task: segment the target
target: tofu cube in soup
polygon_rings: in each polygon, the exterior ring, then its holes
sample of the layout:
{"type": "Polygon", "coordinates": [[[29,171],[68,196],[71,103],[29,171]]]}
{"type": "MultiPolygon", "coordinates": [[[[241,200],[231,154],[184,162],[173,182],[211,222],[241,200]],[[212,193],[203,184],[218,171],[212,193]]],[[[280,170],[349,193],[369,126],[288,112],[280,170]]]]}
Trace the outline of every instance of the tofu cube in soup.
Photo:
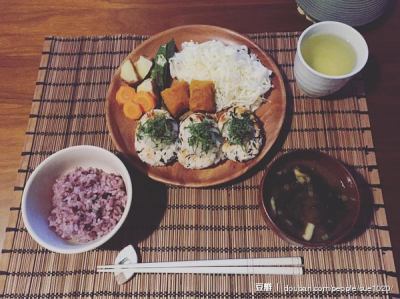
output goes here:
{"type": "Polygon", "coordinates": [[[181,115],[185,111],[189,108],[189,85],[186,81],[182,81],[177,84],[169,88],[162,91],[161,94],[163,100],[166,106],[169,111],[175,118],[181,115]]]}
{"type": "Polygon", "coordinates": [[[214,113],[216,112],[216,108],[214,96],[214,84],[212,81],[208,81],[192,80],[190,84],[190,92],[189,107],[191,111],[196,112],[207,112],[214,113]]]}

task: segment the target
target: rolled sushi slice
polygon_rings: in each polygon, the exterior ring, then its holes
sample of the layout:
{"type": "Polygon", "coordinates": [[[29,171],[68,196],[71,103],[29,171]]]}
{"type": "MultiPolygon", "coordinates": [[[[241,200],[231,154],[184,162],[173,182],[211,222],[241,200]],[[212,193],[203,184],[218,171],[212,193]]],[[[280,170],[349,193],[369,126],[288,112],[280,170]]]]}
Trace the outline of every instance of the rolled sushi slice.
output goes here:
{"type": "Polygon", "coordinates": [[[218,127],[221,132],[224,139],[222,147],[222,151],[227,159],[239,162],[245,162],[255,158],[261,151],[263,144],[263,138],[261,132],[261,128],[254,115],[253,112],[243,107],[233,107],[221,116],[218,123],[218,127]]]}
{"type": "Polygon", "coordinates": [[[140,159],[144,162],[152,166],[165,166],[177,159],[176,141],[178,137],[179,129],[178,124],[167,111],[155,109],[143,115],[140,120],[136,129],[135,140],[135,149],[140,159]]]}
{"type": "Polygon", "coordinates": [[[201,169],[209,167],[223,160],[223,155],[220,149],[222,144],[222,137],[215,120],[211,117],[201,113],[193,113],[180,122],[179,138],[177,142],[178,156],[178,160],[185,168],[192,169],[201,169]]]}

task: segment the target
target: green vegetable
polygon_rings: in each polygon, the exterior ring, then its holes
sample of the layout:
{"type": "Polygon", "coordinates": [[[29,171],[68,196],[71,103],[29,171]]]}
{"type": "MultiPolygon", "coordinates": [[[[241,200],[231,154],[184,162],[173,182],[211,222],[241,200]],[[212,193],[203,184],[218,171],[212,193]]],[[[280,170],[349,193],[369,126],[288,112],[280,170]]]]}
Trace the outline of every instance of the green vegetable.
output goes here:
{"type": "Polygon", "coordinates": [[[140,122],[137,135],[139,139],[147,137],[154,143],[156,148],[161,148],[174,143],[177,138],[176,132],[173,132],[173,119],[167,119],[163,114],[157,114],[153,119],[149,119],[143,126],[140,122]]]}
{"type": "Polygon", "coordinates": [[[168,83],[169,79],[169,59],[174,55],[175,49],[175,43],[173,38],[167,44],[160,46],[154,60],[154,64],[153,68],[151,72],[151,76],[155,81],[158,87],[159,97],[161,100],[161,105],[167,112],[168,110],[162,98],[160,92],[167,88],[168,83]]]}
{"type": "Polygon", "coordinates": [[[160,47],[155,57],[154,62],[154,66],[151,72],[151,77],[155,80],[160,92],[167,88],[169,76],[169,59],[174,55],[175,49],[175,43],[173,38],[167,44],[160,46],[160,47]]]}
{"type": "Polygon", "coordinates": [[[217,144],[222,142],[222,138],[221,134],[218,129],[216,129],[212,122],[206,119],[204,119],[199,123],[192,124],[185,128],[188,129],[192,136],[188,138],[189,145],[196,148],[200,148],[202,152],[208,153],[209,151],[217,146],[217,144]]]}
{"type": "Polygon", "coordinates": [[[254,133],[253,121],[250,117],[252,112],[243,113],[241,117],[237,117],[231,110],[231,119],[226,123],[229,137],[229,144],[234,145],[240,145],[243,149],[247,146],[249,141],[251,140],[254,133]]]}

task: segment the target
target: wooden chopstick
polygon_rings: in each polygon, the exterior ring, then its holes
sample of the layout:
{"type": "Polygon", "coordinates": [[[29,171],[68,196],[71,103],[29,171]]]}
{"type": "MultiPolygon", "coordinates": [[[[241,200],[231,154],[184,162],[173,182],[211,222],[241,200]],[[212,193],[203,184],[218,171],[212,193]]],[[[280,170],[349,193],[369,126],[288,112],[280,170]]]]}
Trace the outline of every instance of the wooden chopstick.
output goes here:
{"type": "Polygon", "coordinates": [[[110,265],[98,266],[97,269],[128,269],[157,268],[184,267],[204,267],[239,266],[245,266],[249,267],[254,266],[285,266],[290,265],[295,266],[302,265],[302,258],[298,257],[285,257],[283,258],[265,258],[243,259],[231,259],[211,260],[189,261],[163,262],[150,263],[136,264],[132,264],[110,265]]]}
{"type": "Polygon", "coordinates": [[[140,268],[118,269],[106,268],[108,269],[98,269],[97,272],[109,272],[118,274],[121,273],[133,273],[131,272],[140,273],[179,273],[202,274],[239,274],[260,275],[264,274],[277,275],[302,275],[304,272],[302,267],[210,267],[207,266],[203,267],[166,267],[140,268]]]}

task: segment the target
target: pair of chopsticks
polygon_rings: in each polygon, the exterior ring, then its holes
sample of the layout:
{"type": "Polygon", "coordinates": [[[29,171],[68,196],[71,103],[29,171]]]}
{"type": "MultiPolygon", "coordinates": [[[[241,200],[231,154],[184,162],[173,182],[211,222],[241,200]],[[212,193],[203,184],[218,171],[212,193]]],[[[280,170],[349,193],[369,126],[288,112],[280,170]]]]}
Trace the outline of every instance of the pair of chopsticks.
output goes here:
{"type": "Polygon", "coordinates": [[[286,257],[284,258],[266,258],[244,259],[203,260],[199,261],[158,262],[154,263],[132,264],[113,265],[97,266],[97,272],[111,272],[116,274],[123,273],[180,273],[203,274],[265,274],[288,275],[303,275],[302,260],[300,257],[286,257]]]}

